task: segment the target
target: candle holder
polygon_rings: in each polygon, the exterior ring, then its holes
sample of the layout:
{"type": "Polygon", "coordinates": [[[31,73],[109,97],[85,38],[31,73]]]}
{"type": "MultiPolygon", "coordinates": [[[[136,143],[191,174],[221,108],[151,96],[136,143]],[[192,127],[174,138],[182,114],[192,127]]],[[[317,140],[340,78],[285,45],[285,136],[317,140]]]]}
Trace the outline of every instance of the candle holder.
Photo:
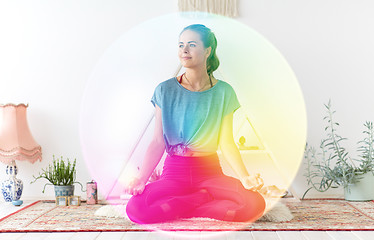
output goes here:
{"type": "Polygon", "coordinates": [[[56,198],[56,206],[68,206],[68,196],[59,196],[57,197],[56,198]]]}
{"type": "Polygon", "coordinates": [[[69,196],[68,199],[68,205],[71,206],[79,206],[81,205],[81,201],[80,196],[69,196]]]}

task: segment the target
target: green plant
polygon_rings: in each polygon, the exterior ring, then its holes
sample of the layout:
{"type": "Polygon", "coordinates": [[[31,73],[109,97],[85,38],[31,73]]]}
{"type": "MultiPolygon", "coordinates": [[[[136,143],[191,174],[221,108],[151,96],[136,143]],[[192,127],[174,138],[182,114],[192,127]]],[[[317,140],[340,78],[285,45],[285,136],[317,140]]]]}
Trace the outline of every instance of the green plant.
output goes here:
{"type": "Polygon", "coordinates": [[[304,157],[307,163],[306,174],[303,175],[306,176],[308,184],[312,186],[304,192],[302,199],[303,199],[308,191],[313,188],[320,192],[324,192],[330,188],[336,188],[342,185],[345,189],[350,184],[356,183],[363,177],[359,176],[371,171],[374,175],[374,149],[373,151],[374,142],[373,137],[374,135],[372,122],[366,122],[363,126],[367,129],[362,133],[367,134],[363,141],[358,141],[362,144],[358,149],[361,153],[360,158],[352,160],[348,155],[348,153],[344,147],[342,147],[341,142],[346,139],[337,134],[337,127],[339,123],[333,121],[333,114],[336,112],[331,110],[331,100],[329,100],[328,105],[324,104],[327,109],[328,115],[323,118],[328,121],[324,130],[327,132],[327,138],[321,141],[320,147],[323,153],[316,153],[316,149],[306,143],[304,157]],[[358,162],[360,166],[356,166],[358,162]]]}
{"type": "Polygon", "coordinates": [[[360,156],[362,160],[360,164],[360,168],[365,170],[366,171],[373,171],[374,169],[374,135],[373,122],[367,122],[363,125],[368,129],[362,132],[367,135],[366,136],[363,140],[357,142],[362,144],[363,145],[359,146],[358,151],[362,153],[361,154],[360,156]]]}
{"type": "Polygon", "coordinates": [[[58,157],[56,161],[54,154],[53,156],[53,161],[52,165],[50,164],[47,169],[42,169],[42,173],[39,173],[39,176],[35,177],[33,174],[34,179],[35,180],[30,183],[33,183],[37,180],[43,178],[47,179],[50,183],[45,184],[42,192],[44,193],[46,185],[52,185],[65,186],[72,185],[75,183],[81,184],[80,185],[83,192],[83,187],[81,183],[75,181],[76,177],[76,158],[73,163],[72,165],[69,160],[68,158],[66,164],[65,161],[64,162],[62,155],[60,160],[58,157]]]}

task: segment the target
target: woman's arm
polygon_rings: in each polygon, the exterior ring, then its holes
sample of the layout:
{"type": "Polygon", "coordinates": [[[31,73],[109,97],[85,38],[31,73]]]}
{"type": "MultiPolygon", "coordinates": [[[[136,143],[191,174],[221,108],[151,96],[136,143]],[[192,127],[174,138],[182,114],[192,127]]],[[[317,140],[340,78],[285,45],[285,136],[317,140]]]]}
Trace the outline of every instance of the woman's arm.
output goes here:
{"type": "Polygon", "coordinates": [[[137,176],[133,178],[127,185],[126,183],[125,192],[134,195],[140,194],[145,190],[145,186],[154,170],[157,165],[162,157],[165,150],[165,147],[163,139],[163,133],[161,113],[161,109],[155,104],[156,109],[155,118],[155,129],[153,138],[147,149],[146,154],[143,161],[139,172],[137,176]]]}
{"type": "Polygon", "coordinates": [[[165,149],[165,145],[163,137],[162,115],[160,107],[156,104],[155,107],[156,107],[155,118],[155,126],[153,138],[151,142],[148,147],[146,154],[141,166],[139,176],[140,180],[144,181],[146,183],[163,156],[165,149]]]}
{"type": "Polygon", "coordinates": [[[224,117],[221,125],[221,129],[219,143],[220,148],[222,153],[224,157],[229,163],[239,178],[241,179],[249,175],[241,157],[240,153],[234,141],[233,136],[232,130],[233,128],[233,112],[224,117]]]}
{"type": "Polygon", "coordinates": [[[244,187],[250,190],[257,191],[263,187],[264,183],[262,179],[259,174],[254,175],[250,175],[247,171],[242,159],[239,151],[234,141],[232,132],[233,126],[233,112],[224,117],[223,121],[222,121],[220,137],[219,143],[222,153],[224,157],[229,163],[236,173],[244,187]]]}

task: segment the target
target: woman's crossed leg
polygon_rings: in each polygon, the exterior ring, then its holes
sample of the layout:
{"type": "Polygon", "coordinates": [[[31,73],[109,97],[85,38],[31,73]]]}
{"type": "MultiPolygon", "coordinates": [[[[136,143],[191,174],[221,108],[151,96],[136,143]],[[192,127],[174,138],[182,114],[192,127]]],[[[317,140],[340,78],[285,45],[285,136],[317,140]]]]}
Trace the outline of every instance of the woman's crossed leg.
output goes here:
{"type": "Polygon", "coordinates": [[[198,207],[192,212],[185,215],[185,217],[207,217],[227,221],[247,222],[248,221],[252,222],[261,217],[265,210],[266,204],[264,199],[260,193],[246,189],[243,186],[238,179],[223,174],[221,175],[214,176],[200,182],[196,186],[200,189],[206,189],[212,196],[213,200],[198,207]]]}
{"type": "Polygon", "coordinates": [[[126,208],[127,214],[131,221],[143,224],[146,223],[151,223],[162,222],[176,219],[188,212],[190,212],[199,206],[212,200],[211,195],[206,190],[202,189],[191,188],[189,184],[190,183],[169,179],[162,178],[146,185],[142,194],[132,196],[128,202],[126,208]]]}

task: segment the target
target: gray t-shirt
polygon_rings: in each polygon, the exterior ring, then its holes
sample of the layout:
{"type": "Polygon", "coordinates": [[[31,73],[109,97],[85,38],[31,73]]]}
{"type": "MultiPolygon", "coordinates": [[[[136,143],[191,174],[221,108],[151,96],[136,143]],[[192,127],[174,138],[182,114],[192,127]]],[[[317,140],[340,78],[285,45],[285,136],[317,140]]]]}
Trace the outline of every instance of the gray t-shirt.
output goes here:
{"type": "Polygon", "coordinates": [[[238,109],[241,105],[238,100],[235,92],[231,85],[224,81],[219,80],[214,86],[207,90],[200,92],[191,91],[185,88],[179,83],[177,78],[173,77],[158,84],[151,99],[153,105],[157,104],[161,109],[162,113],[163,135],[167,153],[172,156],[175,152],[182,153],[188,147],[189,151],[198,152],[216,152],[218,148],[220,129],[222,121],[224,116],[238,109]]]}

